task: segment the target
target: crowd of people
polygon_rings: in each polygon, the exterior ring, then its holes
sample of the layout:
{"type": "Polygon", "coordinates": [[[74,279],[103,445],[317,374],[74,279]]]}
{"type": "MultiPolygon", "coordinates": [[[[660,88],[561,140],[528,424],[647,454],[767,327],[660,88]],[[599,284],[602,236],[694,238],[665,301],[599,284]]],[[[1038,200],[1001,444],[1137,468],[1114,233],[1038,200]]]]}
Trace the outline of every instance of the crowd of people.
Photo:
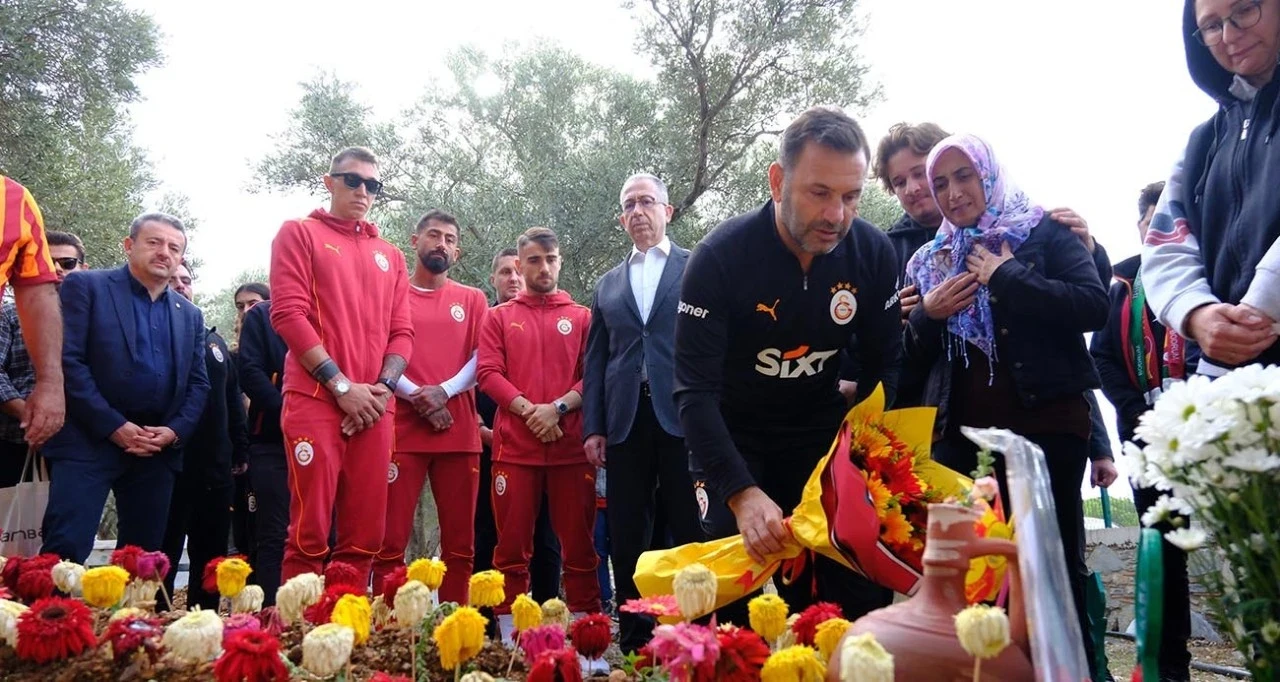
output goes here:
{"type": "MultiPolygon", "coordinates": [[[[741,533],[750,556],[762,562],[786,542],[786,517],[849,407],[881,385],[894,405],[937,407],[932,457],[961,473],[974,469],[978,454],[959,426],[1005,427],[1026,436],[1044,451],[1066,567],[1082,632],[1089,632],[1081,481],[1108,487],[1117,475],[1094,389],[1115,404],[1120,440],[1131,440],[1138,419],[1170,381],[1280,358],[1276,321],[1280,319],[1280,200],[1267,183],[1280,164],[1268,143],[1280,122],[1275,70],[1280,48],[1280,0],[1187,0],[1184,24],[1188,63],[1195,82],[1221,104],[1217,115],[1194,132],[1172,176],[1139,192],[1137,228],[1144,252],[1114,266],[1084,219],[1069,209],[1046,209],[1020,190],[987,141],[927,123],[895,125],[873,149],[860,125],[839,109],[815,106],[787,125],[767,174],[770,197],[760,208],[724,221],[690,251],[666,234],[675,211],[662,178],[637,172],[619,187],[619,223],[633,244],[581,304],[558,286],[563,259],[555,231],[534,226],[493,256],[488,295],[449,276],[464,248],[459,219],[440,209],[421,216],[406,245],[393,243],[366,217],[381,189],[379,159],[368,148],[341,149],[323,178],[330,206],[282,225],[272,245],[269,283],[247,283],[236,290],[237,327],[231,340],[205,325],[193,297],[183,222],[162,212],[139,215],[124,238],[125,266],[91,271],[83,244],[72,234],[44,230],[36,200],[15,180],[4,178],[4,274],[14,293],[0,312],[0,485],[13,485],[36,450],[52,466],[42,550],[82,563],[90,554],[108,491],[115,492],[119,543],[166,551],[176,572],[184,547],[193,571],[230,550],[249,555],[269,605],[281,580],[342,560],[367,577],[374,591],[404,561],[423,485],[434,494],[446,575],[440,598],[464,602],[471,572],[492,567],[505,574],[507,601],[495,609],[500,634],[510,636],[512,599],[530,590],[539,601],[563,593],[572,612],[589,613],[639,596],[631,576],[643,551],[741,533]],[[898,199],[904,214],[887,232],[857,217],[865,182],[877,180],[898,199]]],[[[797,610],[817,600],[837,602],[850,620],[891,602],[891,593],[819,557],[778,591],[797,610]]],[[[1189,619],[1185,555],[1166,544],[1166,614],[1161,679],[1187,680],[1189,619]]],[[[618,637],[623,651],[639,650],[651,636],[652,618],[621,612],[618,637]]],[[[218,598],[191,580],[187,603],[214,607],[218,598]]],[[[1137,489],[1139,510],[1156,505],[1162,491],[1137,489]]],[[[744,600],[723,610],[721,620],[745,621],[744,600]]],[[[1093,638],[1080,643],[1093,662],[1093,638]]]]}

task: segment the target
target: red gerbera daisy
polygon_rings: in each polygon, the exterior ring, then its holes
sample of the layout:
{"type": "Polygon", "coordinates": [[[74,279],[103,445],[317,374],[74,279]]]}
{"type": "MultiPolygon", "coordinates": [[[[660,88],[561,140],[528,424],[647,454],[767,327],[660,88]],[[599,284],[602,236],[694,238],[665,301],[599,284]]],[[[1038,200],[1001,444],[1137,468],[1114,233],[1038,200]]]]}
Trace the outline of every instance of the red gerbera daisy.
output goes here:
{"type": "Polygon", "coordinates": [[[275,637],[265,632],[256,630],[240,630],[224,641],[224,653],[218,659],[214,667],[214,677],[219,682],[283,682],[289,679],[289,673],[280,655],[280,643],[275,637]]]}
{"type": "MultiPolygon", "coordinates": [[[[705,679],[732,682],[753,682],[760,679],[760,673],[770,653],[769,647],[759,635],[751,631],[734,627],[723,629],[717,632],[720,649],[720,656],[716,663],[712,677],[705,679]]],[[[695,674],[702,671],[695,669],[695,674]]]]}
{"type": "Polygon", "coordinates": [[[327,585],[323,594],[317,603],[305,609],[303,615],[308,622],[318,625],[330,622],[333,610],[339,599],[343,596],[349,594],[359,596],[364,596],[364,591],[353,586],[344,584],[327,585]]]}
{"type": "Polygon", "coordinates": [[[15,592],[19,598],[29,604],[46,597],[52,596],[54,589],[52,574],[53,567],[60,561],[60,557],[55,554],[46,553],[26,560],[22,562],[18,571],[17,583],[15,592]]]}
{"type": "Polygon", "coordinates": [[[383,580],[381,593],[385,604],[389,606],[393,606],[395,601],[395,597],[398,591],[407,581],[407,566],[398,566],[395,570],[386,576],[383,580]]]}
{"type": "Polygon", "coordinates": [[[129,617],[110,622],[106,631],[102,637],[100,643],[110,643],[113,659],[118,663],[123,663],[135,653],[140,652],[146,655],[150,663],[154,664],[159,658],[162,652],[161,645],[164,629],[159,619],[151,618],[129,617]]]}
{"type": "Polygon", "coordinates": [[[369,682],[413,682],[410,678],[403,676],[394,676],[382,671],[374,672],[374,675],[370,677],[369,682]]]}
{"type": "Polygon", "coordinates": [[[367,586],[367,575],[362,581],[360,573],[355,567],[348,563],[339,561],[332,561],[325,569],[325,586],[340,585],[348,585],[362,589],[360,595],[367,586]]]}
{"type": "Polygon", "coordinates": [[[85,605],[77,600],[53,597],[49,597],[36,602],[18,618],[17,627],[18,641],[16,651],[19,658],[44,664],[69,658],[95,646],[96,642],[93,630],[94,615],[85,605]]]}
{"type": "Polygon", "coordinates": [[[570,636],[574,646],[581,654],[590,659],[598,658],[606,651],[612,641],[611,626],[611,621],[608,616],[598,613],[584,616],[571,624],[570,629],[570,636]]]}
{"type": "Polygon", "coordinates": [[[19,576],[22,564],[26,561],[21,557],[10,557],[0,571],[0,581],[11,591],[16,591],[19,576]]]}
{"type": "Polygon", "coordinates": [[[797,643],[811,647],[815,645],[814,639],[816,634],[817,627],[828,620],[835,618],[843,618],[842,609],[838,605],[828,602],[818,602],[809,607],[802,612],[792,627],[797,643]]]}
{"type": "Polygon", "coordinates": [[[679,607],[674,595],[657,595],[638,599],[629,599],[620,608],[621,612],[648,615],[659,617],[666,616],[680,617],[679,607]]]}
{"type": "Polygon", "coordinates": [[[572,648],[567,648],[556,651],[548,651],[540,653],[533,663],[526,677],[527,682],[582,682],[582,675],[577,652],[572,648]]]}
{"type": "Polygon", "coordinates": [[[138,560],[144,554],[144,550],[140,547],[133,545],[127,545],[112,552],[110,559],[110,564],[123,568],[133,577],[139,577],[138,560]]]}

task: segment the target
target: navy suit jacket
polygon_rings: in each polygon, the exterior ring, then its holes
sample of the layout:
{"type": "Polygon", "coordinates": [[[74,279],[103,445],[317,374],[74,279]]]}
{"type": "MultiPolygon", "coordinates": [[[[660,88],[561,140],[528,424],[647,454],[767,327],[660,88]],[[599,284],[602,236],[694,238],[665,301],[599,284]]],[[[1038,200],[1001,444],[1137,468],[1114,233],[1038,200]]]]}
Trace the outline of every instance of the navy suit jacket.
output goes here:
{"type": "Polygon", "coordinates": [[[648,322],[643,322],[632,290],[627,259],[603,275],[594,291],[584,375],[584,436],[605,435],[610,446],[626,441],[632,429],[639,399],[642,358],[647,373],[654,412],[661,427],[672,436],[684,437],[673,397],[675,325],[681,285],[689,251],[673,244],[658,285],[648,322]]]}
{"type": "MultiPolygon", "coordinates": [[[[120,451],[108,438],[127,421],[124,415],[136,397],[131,362],[121,360],[134,357],[137,351],[135,316],[127,266],[112,270],[71,272],[59,288],[64,321],[63,367],[67,408],[66,424],[41,451],[52,460],[101,460],[120,451]]],[[[173,349],[174,388],[162,423],[143,426],[169,426],[183,443],[192,436],[204,410],[211,387],[206,373],[203,316],[197,306],[176,294],[171,294],[170,324],[173,349]]],[[[181,469],[182,459],[172,448],[160,453],[174,469],[181,469]]]]}

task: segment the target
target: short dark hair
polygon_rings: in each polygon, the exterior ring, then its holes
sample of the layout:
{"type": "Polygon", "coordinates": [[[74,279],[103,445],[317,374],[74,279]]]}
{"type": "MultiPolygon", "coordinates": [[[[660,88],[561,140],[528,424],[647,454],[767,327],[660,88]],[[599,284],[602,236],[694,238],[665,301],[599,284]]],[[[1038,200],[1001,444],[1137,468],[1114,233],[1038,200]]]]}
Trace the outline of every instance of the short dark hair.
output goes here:
{"type": "Polygon", "coordinates": [[[185,227],[182,221],[178,218],[169,214],[161,212],[151,212],[140,215],[133,220],[130,227],[130,237],[136,239],[141,228],[146,222],[158,222],[166,224],[176,229],[185,235],[185,227]]]}
{"type": "Polygon", "coordinates": [[[86,253],[84,245],[81,239],[77,236],[71,233],[53,230],[48,230],[46,233],[46,239],[49,246],[69,246],[74,247],[77,253],[77,257],[82,264],[86,261],[86,253]]]}
{"type": "Polygon", "coordinates": [[[460,238],[461,234],[461,230],[457,220],[452,214],[439,209],[431,209],[424,214],[419,220],[415,229],[415,232],[420,234],[427,226],[431,221],[452,225],[460,238]]]}
{"type": "Polygon", "coordinates": [[[867,139],[858,123],[839,108],[830,106],[816,106],[807,110],[787,126],[781,137],[779,161],[785,171],[793,169],[797,160],[807,143],[812,141],[835,151],[851,153],[866,153],[868,149],[867,139]]]}
{"type": "Polygon", "coordinates": [[[518,257],[518,250],[514,247],[504,247],[497,252],[492,259],[491,268],[491,274],[496,271],[499,263],[505,257],[518,257]]]}
{"type": "Polygon", "coordinates": [[[937,143],[950,135],[936,124],[929,122],[914,124],[901,122],[892,126],[884,138],[879,142],[876,153],[874,172],[884,188],[892,194],[893,190],[888,168],[889,159],[900,151],[907,149],[919,156],[926,156],[937,143]]]}
{"type": "Polygon", "coordinates": [[[260,282],[249,282],[240,285],[235,291],[233,295],[233,299],[245,291],[259,295],[265,301],[270,301],[270,289],[268,285],[260,282]]]}
{"type": "Polygon", "coordinates": [[[349,159],[353,159],[368,163],[376,166],[380,165],[378,159],[374,152],[367,148],[362,146],[353,146],[342,149],[332,159],[329,173],[336,173],[341,164],[349,159]]]}
{"type": "Polygon", "coordinates": [[[1164,189],[1165,185],[1165,181],[1159,181],[1150,184],[1143,188],[1140,193],[1138,205],[1140,218],[1145,217],[1148,208],[1157,204],[1164,189]]]}
{"type": "Polygon", "coordinates": [[[547,251],[559,248],[557,234],[549,228],[543,227],[531,227],[521,234],[517,241],[517,249],[523,249],[528,243],[536,243],[543,249],[547,251]]]}

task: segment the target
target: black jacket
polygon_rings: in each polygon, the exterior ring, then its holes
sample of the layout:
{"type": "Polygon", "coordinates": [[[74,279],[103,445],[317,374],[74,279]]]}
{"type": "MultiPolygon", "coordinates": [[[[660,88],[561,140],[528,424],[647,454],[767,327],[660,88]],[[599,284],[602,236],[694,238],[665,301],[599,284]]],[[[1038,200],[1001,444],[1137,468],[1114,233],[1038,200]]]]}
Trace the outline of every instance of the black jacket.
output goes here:
{"type": "Polygon", "coordinates": [[[247,463],[248,443],[245,413],[235,364],[225,342],[215,329],[207,329],[205,333],[205,365],[211,388],[205,409],[193,435],[183,446],[184,460],[183,476],[199,476],[201,481],[211,486],[231,484],[231,466],[247,463]]]}
{"type": "MultiPolygon", "coordinates": [[[[993,273],[989,286],[1000,362],[1010,367],[1019,398],[1027,409],[1046,401],[1100,387],[1099,377],[1084,343],[1083,334],[1103,327],[1107,316],[1107,292],[1099,278],[1099,266],[1070,229],[1045,216],[1010,259],[993,273]]],[[[944,433],[946,428],[952,377],[951,359],[948,355],[946,322],[929,319],[921,305],[912,311],[904,338],[907,362],[929,368],[923,404],[938,406],[935,433],[944,433]]]]}
{"type": "Polygon", "coordinates": [[[914,220],[905,212],[900,218],[886,233],[890,240],[897,255],[898,263],[898,272],[901,274],[905,273],[907,263],[917,250],[934,238],[938,228],[927,228],[914,220]]]}
{"type": "Polygon", "coordinates": [[[239,348],[239,374],[241,387],[250,401],[248,420],[249,437],[252,443],[277,446],[283,448],[283,436],[280,426],[282,403],[281,389],[285,357],[287,348],[283,340],[270,325],[270,301],[263,301],[248,311],[243,320],[239,348]]]}

